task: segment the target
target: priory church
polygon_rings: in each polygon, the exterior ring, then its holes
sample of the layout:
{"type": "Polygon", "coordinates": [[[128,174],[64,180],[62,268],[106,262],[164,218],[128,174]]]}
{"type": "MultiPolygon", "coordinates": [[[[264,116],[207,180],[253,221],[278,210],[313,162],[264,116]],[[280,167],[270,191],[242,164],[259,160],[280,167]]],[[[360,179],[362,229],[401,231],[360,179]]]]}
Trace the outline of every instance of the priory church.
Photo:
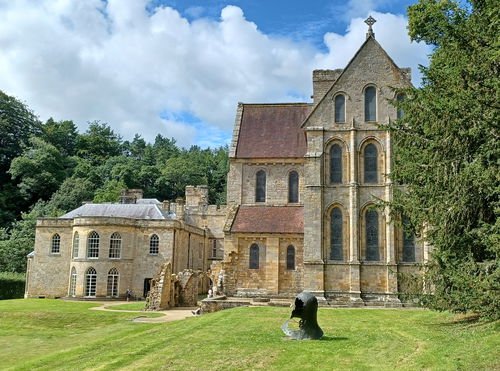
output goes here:
{"type": "Polygon", "coordinates": [[[230,168],[227,178],[227,206],[208,205],[208,190],[206,186],[186,187],[186,198],[173,202],[142,198],[141,190],[124,191],[119,204],[86,204],[58,218],[45,218],[37,220],[35,249],[28,257],[26,297],[75,297],[88,298],[123,297],[128,289],[140,296],[146,296],[150,282],[165,261],[172,263],[172,273],[186,269],[210,271],[212,276],[220,278],[220,289],[228,297],[291,298],[303,290],[311,291],[322,303],[362,305],[367,303],[400,304],[399,293],[406,290],[399,274],[419,271],[418,264],[427,261],[430,247],[411,234],[403,232],[397,220],[391,220],[388,210],[377,206],[377,200],[391,201],[395,185],[390,181],[392,150],[390,134],[379,126],[403,116],[390,102],[405,98],[396,95],[395,89],[411,85],[411,69],[398,67],[376,40],[372,27],[376,20],[369,16],[366,39],[344,69],[312,71],[312,103],[238,104],[229,156],[230,168]]]}

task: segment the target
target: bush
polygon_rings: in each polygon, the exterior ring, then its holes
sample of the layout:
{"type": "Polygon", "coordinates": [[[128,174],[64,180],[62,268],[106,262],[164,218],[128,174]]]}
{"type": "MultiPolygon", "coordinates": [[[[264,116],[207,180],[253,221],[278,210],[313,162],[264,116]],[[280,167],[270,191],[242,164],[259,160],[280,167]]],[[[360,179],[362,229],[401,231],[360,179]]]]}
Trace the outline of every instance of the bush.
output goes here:
{"type": "Polygon", "coordinates": [[[25,282],[25,275],[20,273],[4,272],[0,272],[0,300],[8,299],[24,298],[25,282]]]}

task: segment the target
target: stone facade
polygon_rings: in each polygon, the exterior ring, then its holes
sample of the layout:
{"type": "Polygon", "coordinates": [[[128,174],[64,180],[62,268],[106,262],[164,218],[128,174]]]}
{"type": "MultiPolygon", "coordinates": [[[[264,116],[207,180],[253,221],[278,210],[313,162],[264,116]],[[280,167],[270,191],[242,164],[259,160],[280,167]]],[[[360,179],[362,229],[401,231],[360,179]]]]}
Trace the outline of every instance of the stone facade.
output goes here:
{"type": "Polygon", "coordinates": [[[396,99],[394,88],[410,85],[410,69],[398,68],[376,40],[371,32],[345,69],[313,71],[313,104],[239,104],[230,154],[230,170],[228,176],[228,204],[234,211],[229,214],[225,229],[224,260],[218,265],[213,265],[214,272],[223,272],[226,294],[232,296],[291,297],[303,290],[311,290],[322,302],[359,304],[374,302],[399,305],[398,292],[403,289],[398,283],[398,272],[418,271],[416,264],[426,261],[429,249],[412,236],[405,239],[399,223],[390,219],[388,209],[376,208],[377,200],[391,201],[394,186],[391,181],[391,136],[379,126],[397,118],[396,108],[389,102],[396,99]],[[292,206],[303,207],[303,227],[299,233],[274,224],[266,229],[260,222],[270,212],[268,206],[284,209],[282,221],[284,225],[292,206]],[[298,174],[298,201],[290,202],[291,181],[289,175],[293,170],[298,174]],[[258,172],[265,172],[265,201],[259,200],[256,194],[259,187],[258,172]],[[284,142],[299,138],[292,152],[284,142]],[[253,257],[259,264],[251,266],[252,248],[259,253],[253,257]],[[287,256],[288,246],[293,246],[294,257],[287,256]],[[240,221],[242,210],[251,217],[240,221]],[[286,110],[303,110],[301,114],[287,113],[286,110]],[[403,253],[403,243],[412,252],[403,253]],[[283,148],[281,156],[275,148],[283,148]],[[246,211],[253,207],[253,215],[246,211]],[[234,225],[245,225],[244,230],[234,225]]]}
{"type": "MultiPolygon", "coordinates": [[[[29,254],[26,291],[25,297],[94,297],[98,298],[113,297],[124,297],[128,288],[136,297],[144,297],[150,288],[150,281],[160,270],[163,263],[170,262],[172,272],[180,272],[186,269],[207,271],[212,261],[222,258],[223,242],[223,228],[226,217],[226,208],[208,204],[208,190],[206,186],[187,188],[186,201],[178,199],[176,203],[162,202],[139,198],[143,194],[138,190],[122,193],[122,204],[87,204],[59,218],[44,218],[37,221],[34,253],[29,254]],[[98,254],[88,253],[93,240],[91,236],[98,236],[98,254]],[[58,246],[54,249],[53,242],[58,235],[58,246]],[[95,283],[89,276],[89,272],[95,274],[95,283]]],[[[203,281],[204,288],[208,288],[208,283],[203,281]]]]}

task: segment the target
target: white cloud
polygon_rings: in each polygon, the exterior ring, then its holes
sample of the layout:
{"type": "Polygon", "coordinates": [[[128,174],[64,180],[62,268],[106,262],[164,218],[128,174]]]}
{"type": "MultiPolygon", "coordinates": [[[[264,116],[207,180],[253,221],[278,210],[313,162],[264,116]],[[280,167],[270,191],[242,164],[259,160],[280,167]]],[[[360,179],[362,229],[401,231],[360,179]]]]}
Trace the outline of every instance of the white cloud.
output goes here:
{"type": "MultiPolygon", "coordinates": [[[[247,21],[241,8],[226,5],[219,20],[200,19],[190,22],[173,8],[163,7],[146,12],[147,0],[90,0],[82,1],[66,0],[16,1],[0,0],[0,89],[25,101],[44,120],[51,116],[57,119],[73,119],[84,131],[87,121],[98,119],[106,122],[127,139],[138,133],[150,141],[157,133],[174,138],[182,145],[190,145],[200,136],[205,145],[210,139],[199,132],[204,125],[194,125],[177,118],[176,113],[188,112],[199,119],[220,140],[221,132],[232,130],[237,101],[256,102],[289,101],[290,95],[305,98],[311,94],[311,69],[343,67],[363,41],[366,28],[361,18],[353,19],[346,35],[326,34],[325,41],[330,53],[320,53],[310,45],[263,34],[254,23],[247,21]]],[[[373,15],[379,21],[374,28],[377,38],[399,65],[415,67],[424,61],[425,47],[410,46],[403,17],[377,13],[373,15]]]]}

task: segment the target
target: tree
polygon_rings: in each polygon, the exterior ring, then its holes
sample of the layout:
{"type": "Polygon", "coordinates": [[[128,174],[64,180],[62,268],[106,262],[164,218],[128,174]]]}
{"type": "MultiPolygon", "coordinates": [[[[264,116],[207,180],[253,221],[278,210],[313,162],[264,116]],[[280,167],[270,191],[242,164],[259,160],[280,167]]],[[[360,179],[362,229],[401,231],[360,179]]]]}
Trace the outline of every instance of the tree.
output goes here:
{"type": "Polygon", "coordinates": [[[56,122],[50,117],[42,127],[42,133],[41,138],[48,143],[52,144],[54,146],[66,156],[74,156],[76,152],[76,147],[78,135],[77,129],[75,125],[72,121],[62,121],[56,122]]]}
{"type": "Polygon", "coordinates": [[[59,150],[52,145],[36,137],[30,138],[30,147],[26,149],[20,156],[13,159],[9,171],[13,178],[20,178],[19,186],[22,195],[27,199],[34,200],[41,198],[46,200],[56,191],[67,176],[65,165],[67,164],[66,160],[59,150]]]}
{"type": "Polygon", "coordinates": [[[112,180],[107,182],[100,188],[96,192],[93,201],[94,203],[111,202],[118,202],[122,190],[127,188],[125,182],[112,180]]]}
{"type": "Polygon", "coordinates": [[[428,68],[421,68],[424,77],[422,87],[403,89],[406,100],[394,103],[405,112],[404,117],[390,124],[389,128],[394,138],[395,163],[392,178],[396,183],[405,185],[404,189],[395,193],[393,209],[410,217],[411,223],[434,248],[432,259],[427,268],[427,281],[432,282],[433,295],[423,296],[424,304],[436,309],[463,312],[471,311],[495,317],[500,314],[499,265],[500,240],[499,163],[500,146],[499,133],[499,94],[500,58],[499,30],[500,9],[498,2],[490,0],[470,0],[465,8],[450,0],[423,0],[409,8],[409,33],[412,40],[425,42],[435,47],[428,68]]]}
{"type": "Polygon", "coordinates": [[[95,121],[90,123],[86,132],[78,137],[77,144],[77,155],[90,161],[94,164],[100,164],[110,157],[121,155],[121,137],[115,133],[106,123],[100,123],[99,121],[95,121]]]}

